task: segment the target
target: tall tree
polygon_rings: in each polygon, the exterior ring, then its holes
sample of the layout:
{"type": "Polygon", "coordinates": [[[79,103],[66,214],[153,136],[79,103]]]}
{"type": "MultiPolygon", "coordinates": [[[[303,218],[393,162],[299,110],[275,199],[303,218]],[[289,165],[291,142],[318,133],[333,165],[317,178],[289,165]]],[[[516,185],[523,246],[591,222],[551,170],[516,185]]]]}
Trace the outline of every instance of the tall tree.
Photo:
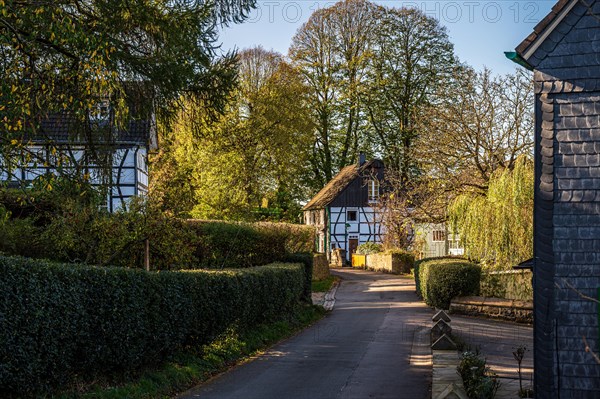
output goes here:
{"type": "Polygon", "coordinates": [[[520,262],[531,258],[533,251],[533,163],[530,157],[524,154],[519,156],[514,160],[512,169],[505,168],[496,170],[489,176],[488,187],[484,195],[473,193],[464,193],[453,200],[449,209],[450,219],[455,228],[459,231],[468,256],[482,261],[491,266],[507,269],[520,262]]]}
{"type": "Polygon", "coordinates": [[[422,167],[429,171],[430,175],[443,180],[447,190],[486,192],[490,177],[496,170],[505,168],[512,169],[518,157],[523,154],[531,154],[533,147],[533,114],[530,107],[533,101],[533,89],[531,80],[522,70],[503,76],[493,76],[489,69],[478,73],[466,67],[456,75],[451,90],[435,105],[428,108],[427,117],[422,120],[424,133],[419,144],[419,154],[422,161],[422,167]]]}
{"type": "Polygon", "coordinates": [[[341,168],[354,161],[360,148],[366,146],[365,133],[367,126],[362,103],[363,91],[367,72],[369,51],[372,42],[375,6],[366,0],[345,0],[325,9],[316,10],[295,35],[289,52],[293,63],[301,72],[307,85],[310,89],[310,100],[315,129],[311,160],[314,189],[319,189],[341,168]]]}
{"type": "Polygon", "coordinates": [[[48,114],[66,112],[79,129],[72,134],[89,143],[110,143],[112,134],[104,129],[96,129],[88,120],[101,101],[109,98],[117,126],[125,121],[129,110],[127,103],[132,82],[140,90],[135,99],[137,109],[157,109],[160,118],[172,115],[179,97],[184,93],[192,94],[214,109],[223,108],[225,96],[235,78],[233,53],[217,58],[215,42],[218,25],[241,21],[254,5],[255,0],[179,1],[162,0],[147,2],[126,2],[94,0],[25,1],[0,0],[0,127],[4,133],[0,136],[0,165],[7,173],[7,160],[14,156],[21,157],[28,151],[27,140],[34,136],[40,138],[39,124],[48,114]]]}
{"type": "MultiPolygon", "coordinates": [[[[286,63],[281,55],[261,48],[243,50],[239,55],[239,84],[230,97],[224,114],[216,120],[207,119],[203,109],[196,109],[191,102],[178,119],[177,128],[166,137],[172,145],[161,154],[162,164],[174,163],[191,175],[193,190],[192,209],[187,209],[194,217],[211,218],[253,218],[251,212],[262,205],[263,200],[274,202],[286,196],[292,203],[304,196],[301,185],[297,183],[305,164],[312,130],[305,101],[305,89],[298,73],[286,63]]],[[[155,191],[164,196],[178,188],[170,185],[174,180],[165,169],[159,168],[166,178],[155,183],[155,191]]]]}
{"type": "Polygon", "coordinates": [[[435,19],[416,9],[379,8],[377,15],[378,22],[369,72],[369,97],[365,103],[368,109],[369,121],[373,129],[376,152],[382,155],[388,169],[394,170],[405,183],[419,171],[414,149],[415,142],[421,133],[417,120],[427,115],[425,111],[429,105],[436,103],[435,95],[445,95],[444,90],[453,71],[459,67],[445,28],[435,19]]]}

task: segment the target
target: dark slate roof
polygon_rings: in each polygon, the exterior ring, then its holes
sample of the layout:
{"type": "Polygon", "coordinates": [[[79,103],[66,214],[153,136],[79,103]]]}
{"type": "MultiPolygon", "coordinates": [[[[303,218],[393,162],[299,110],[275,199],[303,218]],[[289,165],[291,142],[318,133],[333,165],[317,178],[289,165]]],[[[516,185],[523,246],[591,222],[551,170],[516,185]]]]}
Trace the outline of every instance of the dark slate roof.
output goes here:
{"type": "Polygon", "coordinates": [[[556,18],[569,2],[574,1],[578,0],[559,0],[553,7],[549,14],[534,27],[534,31],[516,47],[516,52],[523,56],[526,51],[533,42],[535,42],[538,37],[541,36],[544,31],[556,18]]]}
{"type": "MultiPolygon", "coordinates": [[[[57,143],[82,144],[86,142],[84,132],[85,130],[80,121],[66,113],[57,113],[49,115],[42,119],[40,123],[38,132],[33,136],[28,138],[34,142],[45,142],[50,141],[57,143]]],[[[117,143],[134,143],[142,145],[146,144],[150,138],[151,130],[151,124],[149,120],[137,120],[131,119],[123,129],[118,129],[114,126],[110,127],[111,130],[109,136],[117,143]]]]}
{"type": "Polygon", "coordinates": [[[330,181],[305,205],[303,210],[307,210],[324,208],[334,200],[351,182],[362,174],[362,172],[374,165],[377,162],[382,162],[378,160],[373,160],[366,162],[361,167],[357,164],[353,164],[345,167],[330,181]]]}

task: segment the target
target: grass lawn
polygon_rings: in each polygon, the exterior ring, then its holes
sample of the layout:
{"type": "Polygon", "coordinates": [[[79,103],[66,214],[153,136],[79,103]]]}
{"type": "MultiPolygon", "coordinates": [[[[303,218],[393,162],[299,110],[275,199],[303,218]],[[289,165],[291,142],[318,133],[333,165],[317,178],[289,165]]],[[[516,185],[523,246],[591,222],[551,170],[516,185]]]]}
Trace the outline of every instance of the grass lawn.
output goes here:
{"type": "Polygon", "coordinates": [[[174,357],[174,359],[158,368],[145,371],[137,375],[123,376],[114,381],[97,381],[91,384],[83,384],[57,396],[62,399],[79,398],[109,399],[163,398],[171,396],[184,391],[237,364],[259,353],[275,343],[290,336],[320,319],[326,313],[321,307],[305,305],[299,307],[297,311],[286,319],[272,323],[258,326],[244,334],[238,334],[234,331],[230,331],[209,345],[198,348],[189,348],[189,350],[174,357]]]}
{"type": "Polygon", "coordinates": [[[323,280],[319,280],[315,281],[312,282],[312,292],[326,292],[330,289],[334,282],[336,278],[335,276],[331,275],[329,277],[323,280]]]}

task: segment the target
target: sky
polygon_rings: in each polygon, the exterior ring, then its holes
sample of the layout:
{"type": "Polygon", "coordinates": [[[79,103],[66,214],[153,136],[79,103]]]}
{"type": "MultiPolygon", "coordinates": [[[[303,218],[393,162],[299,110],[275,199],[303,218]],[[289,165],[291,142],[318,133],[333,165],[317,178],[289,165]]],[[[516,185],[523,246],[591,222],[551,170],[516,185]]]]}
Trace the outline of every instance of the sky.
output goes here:
{"type": "MultiPolygon", "coordinates": [[[[455,46],[455,52],[460,59],[479,70],[485,66],[497,74],[512,73],[517,65],[505,58],[503,51],[512,51],[526,37],[531,33],[535,25],[546,16],[556,1],[552,0],[531,1],[523,0],[477,1],[473,0],[459,1],[413,1],[388,0],[374,2],[389,7],[400,7],[404,6],[416,8],[437,19],[446,27],[451,41],[455,46]]],[[[333,5],[336,1],[296,0],[258,0],[258,6],[244,23],[227,27],[220,33],[219,39],[222,43],[222,50],[241,49],[260,45],[268,50],[274,50],[286,55],[292,38],[300,26],[307,21],[311,13],[315,10],[333,5]]]]}

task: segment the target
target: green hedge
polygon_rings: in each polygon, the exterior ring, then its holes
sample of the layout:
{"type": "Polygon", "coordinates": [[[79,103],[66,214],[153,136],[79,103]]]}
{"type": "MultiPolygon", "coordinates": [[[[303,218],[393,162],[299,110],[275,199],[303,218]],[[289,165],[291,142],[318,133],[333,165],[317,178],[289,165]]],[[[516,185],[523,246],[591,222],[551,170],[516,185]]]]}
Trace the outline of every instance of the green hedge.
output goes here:
{"type": "Polygon", "coordinates": [[[69,381],[75,376],[79,379],[93,378],[99,375],[121,374],[164,360],[180,349],[204,344],[231,328],[243,329],[278,317],[291,311],[306,294],[307,275],[302,264],[276,264],[240,270],[164,272],[147,272],[122,268],[105,268],[67,265],[16,257],[0,257],[0,385],[0,397],[18,397],[44,394],[69,381]]]}
{"type": "Polygon", "coordinates": [[[251,267],[281,261],[287,253],[313,252],[316,231],[314,227],[284,223],[239,223],[233,222],[182,220],[164,212],[154,204],[138,199],[130,203],[128,212],[121,210],[112,214],[102,211],[96,206],[85,201],[81,203],[69,197],[56,206],[55,212],[48,212],[47,202],[38,212],[36,207],[45,197],[34,197],[34,191],[29,199],[22,191],[19,198],[14,190],[0,190],[0,251],[6,254],[49,259],[56,261],[140,268],[144,267],[145,241],[150,241],[150,266],[152,270],[174,270],[208,268],[214,269],[251,267]],[[18,209],[20,199],[24,208],[18,209]]]}
{"type": "Polygon", "coordinates": [[[316,228],[313,226],[279,222],[257,222],[250,225],[260,230],[266,230],[272,234],[276,234],[284,240],[284,245],[286,253],[309,253],[314,251],[315,249],[316,228]]]}
{"type": "Polygon", "coordinates": [[[459,296],[478,295],[481,276],[481,268],[477,265],[461,258],[451,257],[444,257],[440,258],[428,258],[415,262],[415,277],[417,294],[430,306],[442,309],[448,309],[452,298],[459,296]]]}
{"type": "Polygon", "coordinates": [[[259,229],[249,224],[210,221],[212,222],[191,221],[186,224],[194,230],[196,238],[194,254],[198,261],[197,266],[201,268],[211,268],[215,269],[249,267],[266,264],[281,260],[285,255],[285,237],[267,229],[259,229]]]}
{"type": "Polygon", "coordinates": [[[281,260],[289,263],[299,263],[303,264],[304,268],[304,287],[302,296],[302,300],[307,303],[312,304],[312,282],[314,262],[314,258],[313,253],[296,253],[292,254],[288,254],[281,260]]]}

